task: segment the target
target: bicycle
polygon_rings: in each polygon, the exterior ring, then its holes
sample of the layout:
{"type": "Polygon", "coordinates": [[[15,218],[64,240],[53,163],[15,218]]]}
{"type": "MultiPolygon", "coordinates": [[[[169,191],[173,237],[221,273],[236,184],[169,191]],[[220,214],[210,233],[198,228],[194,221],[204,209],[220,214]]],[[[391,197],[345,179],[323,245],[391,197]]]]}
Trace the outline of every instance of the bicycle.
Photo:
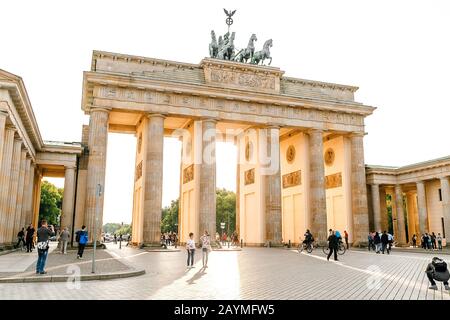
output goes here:
{"type": "Polygon", "coordinates": [[[313,242],[310,242],[307,244],[303,242],[301,242],[298,247],[298,249],[297,249],[300,254],[303,250],[305,250],[309,253],[311,253],[313,251],[314,247],[313,242]]]}
{"type": "MultiPolygon", "coordinates": [[[[346,250],[346,247],[344,243],[343,242],[339,242],[338,249],[338,254],[341,255],[345,254],[346,250]]],[[[327,255],[329,254],[330,250],[328,246],[324,246],[322,249],[324,254],[327,255]]]]}

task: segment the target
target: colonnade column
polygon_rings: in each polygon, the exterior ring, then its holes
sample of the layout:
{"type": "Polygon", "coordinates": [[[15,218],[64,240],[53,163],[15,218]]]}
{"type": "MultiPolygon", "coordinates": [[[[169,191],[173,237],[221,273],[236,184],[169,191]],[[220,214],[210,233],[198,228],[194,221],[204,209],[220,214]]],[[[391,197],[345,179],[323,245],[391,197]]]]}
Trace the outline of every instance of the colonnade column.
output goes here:
{"type": "Polygon", "coordinates": [[[145,158],[144,186],[143,195],[144,193],[143,216],[143,241],[144,245],[159,245],[160,241],[161,227],[162,186],[163,182],[163,156],[164,134],[164,122],[165,116],[158,114],[148,114],[149,121],[148,126],[148,131],[146,132],[147,148],[145,158]]]}
{"type": "Polygon", "coordinates": [[[69,232],[73,231],[72,230],[73,214],[74,206],[75,188],[75,184],[76,168],[72,166],[65,167],[65,175],[64,188],[62,208],[60,223],[61,228],[67,227],[69,232]]]}
{"type": "Polygon", "coordinates": [[[444,231],[446,239],[446,246],[449,246],[450,241],[450,192],[449,177],[442,177],[440,178],[441,188],[442,200],[442,204],[444,223],[444,231]]]}
{"type": "Polygon", "coordinates": [[[282,244],[282,224],[281,201],[281,191],[280,148],[279,136],[280,128],[272,126],[266,129],[267,153],[269,160],[268,167],[264,168],[265,172],[264,180],[265,182],[265,218],[266,240],[268,242],[272,245],[278,245],[282,244]]]}
{"type": "Polygon", "coordinates": [[[324,243],[327,239],[327,215],[326,208],[325,175],[323,155],[323,134],[322,130],[312,130],[308,132],[309,138],[310,176],[310,205],[311,219],[310,223],[311,227],[311,231],[315,238],[320,243],[324,243]]]}
{"type": "Polygon", "coordinates": [[[88,148],[89,146],[89,154],[87,178],[85,215],[84,224],[87,226],[89,235],[89,241],[92,242],[94,234],[100,235],[102,225],[103,207],[104,191],[98,200],[99,213],[96,212],[97,198],[97,186],[101,185],[104,190],[105,176],[105,172],[107,149],[108,123],[109,115],[109,110],[95,107],[91,109],[90,116],[88,148]],[[94,228],[95,219],[97,219],[96,230],[94,228]],[[95,217],[98,213],[99,217],[95,217]]]}
{"type": "Polygon", "coordinates": [[[9,175],[12,155],[12,151],[14,132],[12,128],[7,126],[6,122],[8,115],[7,111],[0,110],[0,246],[5,243],[6,223],[7,219],[6,210],[6,206],[8,197],[9,179],[9,175]]]}
{"type": "Polygon", "coordinates": [[[403,206],[403,193],[401,185],[397,184],[395,187],[395,191],[396,213],[397,216],[396,219],[397,228],[393,227],[395,228],[393,229],[397,231],[397,234],[394,234],[396,242],[401,245],[405,245],[406,243],[406,239],[405,222],[403,206]]]}
{"type": "Polygon", "coordinates": [[[26,208],[25,219],[25,223],[27,226],[32,223],[33,223],[33,212],[34,204],[35,176],[35,172],[36,164],[34,163],[30,160],[30,168],[28,184],[28,198],[26,208]]]}
{"type": "Polygon", "coordinates": [[[15,218],[17,199],[19,180],[20,162],[22,151],[22,140],[18,137],[14,139],[13,148],[13,153],[12,157],[11,170],[9,174],[10,183],[9,186],[7,204],[7,211],[6,209],[7,218],[6,243],[10,245],[13,241],[14,234],[13,230],[15,225],[15,218]]]}
{"type": "Polygon", "coordinates": [[[387,231],[389,226],[388,219],[387,209],[386,196],[386,191],[385,186],[380,186],[379,190],[380,202],[380,218],[381,230],[383,231],[387,231]]]}
{"type": "Polygon", "coordinates": [[[15,206],[14,214],[13,237],[14,242],[16,235],[23,226],[21,220],[22,211],[24,199],[24,195],[26,163],[26,159],[27,153],[26,149],[23,145],[21,151],[19,169],[17,196],[15,206]]]}
{"type": "Polygon", "coordinates": [[[25,174],[24,178],[23,195],[23,202],[21,210],[20,226],[23,227],[27,227],[25,226],[31,222],[26,219],[29,206],[31,202],[30,193],[31,189],[30,188],[30,181],[31,163],[31,159],[27,154],[25,162],[25,174]]]}
{"type": "Polygon", "coordinates": [[[424,181],[419,181],[416,183],[417,193],[417,204],[418,208],[419,232],[421,234],[428,232],[427,212],[426,201],[425,186],[424,181]]]}
{"type": "Polygon", "coordinates": [[[202,156],[200,168],[200,179],[199,202],[199,235],[203,234],[206,229],[211,236],[211,237],[215,237],[216,229],[216,120],[212,119],[204,119],[202,122],[202,156]]]}
{"type": "Polygon", "coordinates": [[[381,219],[380,198],[380,194],[379,185],[377,184],[372,184],[371,186],[372,200],[373,211],[374,219],[374,227],[375,231],[380,232],[378,231],[383,231],[381,227],[381,219]]]}
{"type": "Polygon", "coordinates": [[[357,246],[361,243],[367,243],[367,235],[369,231],[368,206],[365,169],[363,140],[364,134],[353,134],[350,136],[351,146],[351,181],[352,203],[353,233],[353,246],[357,246]]]}

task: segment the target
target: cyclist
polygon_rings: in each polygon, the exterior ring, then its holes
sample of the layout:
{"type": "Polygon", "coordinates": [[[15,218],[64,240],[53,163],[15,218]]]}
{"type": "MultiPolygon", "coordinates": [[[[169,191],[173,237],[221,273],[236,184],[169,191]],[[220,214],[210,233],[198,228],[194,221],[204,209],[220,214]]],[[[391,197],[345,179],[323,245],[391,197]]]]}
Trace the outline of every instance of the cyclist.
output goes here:
{"type": "Polygon", "coordinates": [[[314,241],[313,235],[311,233],[309,229],[307,229],[305,234],[304,235],[305,240],[303,240],[303,243],[307,246],[314,241]]]}

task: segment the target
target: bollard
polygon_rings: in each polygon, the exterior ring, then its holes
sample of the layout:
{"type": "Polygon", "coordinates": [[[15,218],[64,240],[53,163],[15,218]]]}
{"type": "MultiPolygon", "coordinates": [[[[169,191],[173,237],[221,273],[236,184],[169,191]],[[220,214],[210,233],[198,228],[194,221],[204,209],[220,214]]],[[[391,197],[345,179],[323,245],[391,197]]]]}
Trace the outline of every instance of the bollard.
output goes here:
{"type": "Polygon", "coordinates": [[[241,239],[241,248],[243,248],[243,239],[241,239]]]}
{"type": "Polygon", "coordinates": [[[230,241],[228,241],[228,248],[230,248],[230,241]]]}
{"type": "Polygon", "coordinates": [[[288,248],[291,248],[291,240],[289,240],[288,244],[288,248]]]}
{"type": "Polygon", "coordinates": [[[270,249],[271,247],[271,241],[269,241],[268,246],[270,249]]]}

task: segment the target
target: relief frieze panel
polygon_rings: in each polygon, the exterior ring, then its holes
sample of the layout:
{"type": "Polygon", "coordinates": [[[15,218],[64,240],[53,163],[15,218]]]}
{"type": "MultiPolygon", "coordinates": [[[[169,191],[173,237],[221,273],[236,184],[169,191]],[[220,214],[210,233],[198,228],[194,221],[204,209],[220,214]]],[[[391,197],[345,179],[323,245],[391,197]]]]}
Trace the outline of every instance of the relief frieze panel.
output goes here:
{"type": "Polygon", "coordinates": [[[220,99],[213,97],[192,96],[192,95],[161,92],[141,89],[134,89],[115,87],[100,86],[95,88],[95,96],[100,98],[136,102],[177,106],[201,109],[213,111],[258,115],[270,117],[280,117],[288,119],[297,119],[306,121],[325,122],[338,124],[359,126],[363,125],[364,117],[360,115],[355,115],[336,112],[310,109],[292,106],[282,106],[266,104],[251,103],[251,102],[220,99]]]}
{"type": "Polygon", "coordinates": [[[326,176],[325,179],[325,187],[326,189],[330,189],[340,187],[342,187],[342,173],[340,172],[338,173],[326,176]]]}
{"type": "Polygon", "coordinates": [[[187,183],[193,180],[194,178],[194,164],[191,164],[191,165],[185,168],[184,167],[183,174],[183,184],[187,183]]]}
{"type": "Polygon", "coordinates": [[[285,173],[282,177],[282,183],[283,189],[295,186],[301,185],[301,171],[299,170],[297,171],[286,174],[285,173]]]}

